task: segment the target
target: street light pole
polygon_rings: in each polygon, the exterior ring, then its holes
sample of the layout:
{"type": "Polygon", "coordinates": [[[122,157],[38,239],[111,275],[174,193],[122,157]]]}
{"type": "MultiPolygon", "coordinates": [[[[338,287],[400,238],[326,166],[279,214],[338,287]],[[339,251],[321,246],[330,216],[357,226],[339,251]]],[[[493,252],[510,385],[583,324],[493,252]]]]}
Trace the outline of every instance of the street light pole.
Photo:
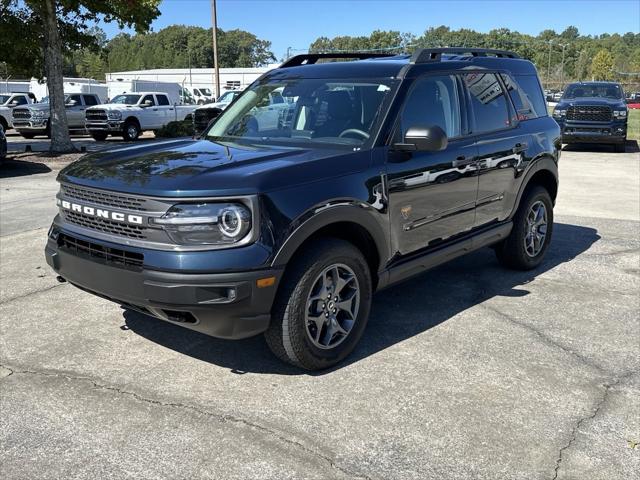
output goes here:
{"type": "Polygon", "coordinates": [[[217,21],[216,4],[216,0],[211,0],[212,18],[212,26],[213,46],[214,68],[214,82],[216,90],[216,97],[219,97],[221,93],[220,90],[220,81],[218,63],[217,38],[217,21]]]}

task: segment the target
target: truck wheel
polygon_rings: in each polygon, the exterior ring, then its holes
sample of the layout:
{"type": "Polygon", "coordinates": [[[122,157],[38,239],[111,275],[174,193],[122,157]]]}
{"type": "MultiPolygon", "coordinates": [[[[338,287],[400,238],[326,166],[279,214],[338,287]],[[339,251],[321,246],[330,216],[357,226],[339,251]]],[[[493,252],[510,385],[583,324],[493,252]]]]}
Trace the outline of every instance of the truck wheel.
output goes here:
{"type": "Polygon", "coordinates": [[[0,125],[5,133],[8,129],[8,124],[3,117],[0,116],[0,125]]]}
{"type": "Polygon", "coordinates": [[[525,194],[519,206],[513,222],[513,228],[509,236],[500,244],[496,246],[495,250],[499,261],[505,266],[513,269],[528,270],[535,268],[542,262],[551,240],[553,229],[553,206],[551,198],[547,190],[540,186],[536,186],[525,194]]]}
{"type": "Polygon", "coordinates": [[[95,141],[105,141],[108,136],[108,133],[106,132],[93,132],[92,131],[91,136],[95,141]]]}
{"type": "Polygon", "coordinates": [[[123,136],[124,140],[129,141],[135,141],[139,137],[140,133],[140,129],[137,123],[133,121],[127,121],[123,127],[123,136]]]}
{"type": "Polygon", "coordinates": [[[323,238],[310,243],[290,266],[283,279],[273,307],[271,324],[265,334],[266,342],[274,354],[287,363],[309,370],[316,370],[331,367],[345,358],[355,347],[365,329],[370,309],[372,293],[372,282],[368,264],[360,251],[350,243],[339,239],[323,238]]]}
{"type": "Polygon", "coordinates": [[[33,139],[35,136],[35,134],[30,132],[19,132],[22,137],[26,139],[33,139]]]}

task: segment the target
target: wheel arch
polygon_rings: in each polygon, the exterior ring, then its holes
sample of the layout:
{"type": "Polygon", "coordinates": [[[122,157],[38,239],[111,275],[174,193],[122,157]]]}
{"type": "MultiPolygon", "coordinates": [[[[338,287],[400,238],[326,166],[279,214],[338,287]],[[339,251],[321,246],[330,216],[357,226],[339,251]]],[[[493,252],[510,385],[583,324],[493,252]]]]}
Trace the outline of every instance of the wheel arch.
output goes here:
{"type": "Polygon", "coordinates": [[[327,209],[320,213],[313,216],[298,226],[286,240],[276,254],[272,262],[272,266],[284,266],[286,271],[287,266],[296,255],[300,254],[309,243],[321,237],[329,237],[338,238],[350,242],[362,252],[369,265],[374,286],[374,291],[378,281],[378,273],[388,254],[388,243],[382,227],[374,217],[377,213],[367,211],[371,208],[364,208],[360,206],[338,206],[327,209]]]}
{"type": "Polygon", "coordinates": [[[125,125],[130,122],[134,122],[138,127],[138,128],[141,132],[141,126],[140,122],[138,118],[132,115],[131,115],[127,117],[124,122],[123,125],[125,125]]]}
{"type": "Polygon", "coordinates": [[[538,185],[544,187],[549,193],[554,204],[556,200],[558,191],[558,169],[556,161],[547,155],[536,160],[534,166],[527,172],[519,190],[510,217],[511,219],[517,211],[524,194],[532,187],[538,185]]]}

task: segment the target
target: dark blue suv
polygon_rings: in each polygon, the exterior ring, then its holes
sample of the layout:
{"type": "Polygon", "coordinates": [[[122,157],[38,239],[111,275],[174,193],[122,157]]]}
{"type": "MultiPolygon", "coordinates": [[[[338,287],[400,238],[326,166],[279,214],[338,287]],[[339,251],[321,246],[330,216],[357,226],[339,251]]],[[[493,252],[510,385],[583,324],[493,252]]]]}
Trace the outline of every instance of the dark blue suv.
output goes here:
{"type": "Polygon", "coordinates": [[[559,126],[548,114],[534,65],[505,51],[454,48],[419,50],[412,55],[312,54],[294,57],[261,77],[237,98],[199,139],[181,139],[92,153],[60,172],[59,212],[49,232],[46,260],[61,277],[80,288],[154,317],[217,337],[236,339],[264,333],[269,347],[280,359],[307,369],[322,369],[337,363],[354,349],[366,326],[373,293],[475,249],[492,246],[504,266],[530,270],[541,263],[550,244],[553,228],[553,208],[558,188],[559,126]]]}

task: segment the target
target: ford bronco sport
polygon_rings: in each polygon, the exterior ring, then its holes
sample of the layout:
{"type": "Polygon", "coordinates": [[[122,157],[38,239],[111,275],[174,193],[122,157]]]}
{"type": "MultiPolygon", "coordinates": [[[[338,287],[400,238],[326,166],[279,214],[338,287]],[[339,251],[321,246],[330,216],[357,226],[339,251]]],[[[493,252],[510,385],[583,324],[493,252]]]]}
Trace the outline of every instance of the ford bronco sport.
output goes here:
{"type": "Polygon", "coordinates": [[[553,209],[558,187],[559,127],[548,113],[534,65],[510,52],[456,48],[420,50],[409,55],[351,54],[311,54],[294,57],[257,80],[228,107],[199,139],[181,139],[92,153],[60,172],[59,211],[47,236],[46,259],[59,276],[82,289],[157,318],[216,337],[237,339],[263,333],[270,348],[282,360],[307,369],[323,369],[343,360],[355,347],[365,328],[374,292],[473,250],[492,245],[501,263],[516,269],[533,269],[543,261],[553,233],[553,209]],[[279,90],[286,104],[272,110],[270,93],[279,90]]]}

